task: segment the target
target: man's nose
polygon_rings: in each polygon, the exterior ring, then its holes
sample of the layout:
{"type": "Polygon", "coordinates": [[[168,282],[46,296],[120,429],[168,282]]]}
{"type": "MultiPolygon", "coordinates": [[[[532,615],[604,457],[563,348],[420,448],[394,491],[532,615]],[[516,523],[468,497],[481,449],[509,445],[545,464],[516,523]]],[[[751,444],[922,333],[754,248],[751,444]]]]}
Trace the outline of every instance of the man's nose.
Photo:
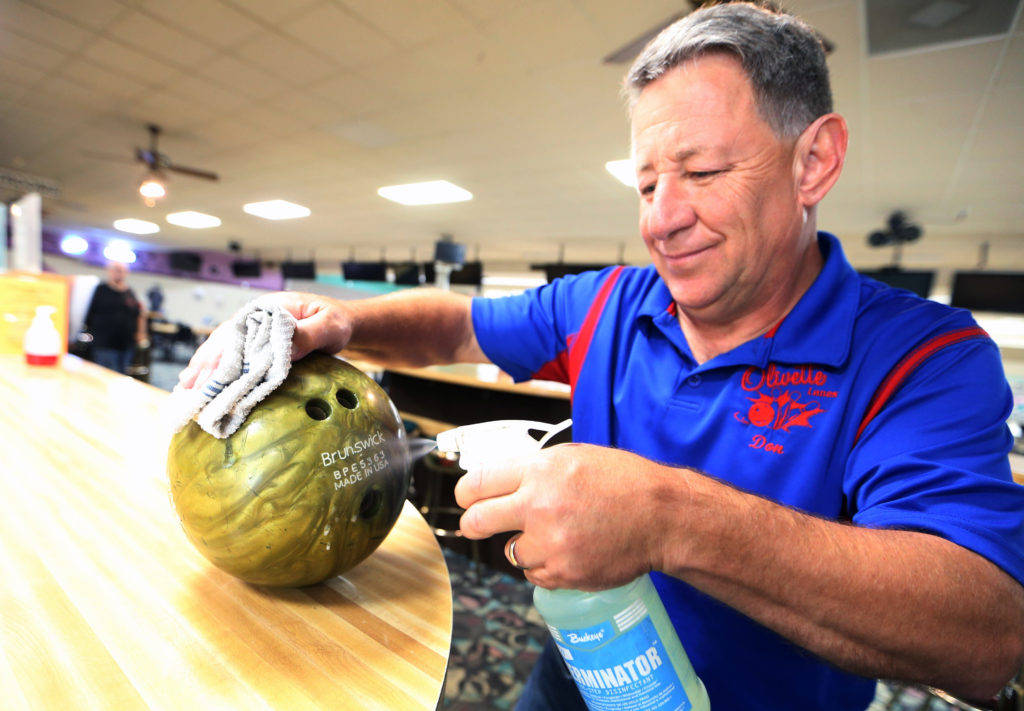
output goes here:
{"type": "Polygon", "coordinates": [[[676,232],[690,227],[697,221],[691,193],[677,176],[661,175],[658,179],[651,199],[646,208],[646,227],[648,235],[655,239],[666,239],[676,232]]]}

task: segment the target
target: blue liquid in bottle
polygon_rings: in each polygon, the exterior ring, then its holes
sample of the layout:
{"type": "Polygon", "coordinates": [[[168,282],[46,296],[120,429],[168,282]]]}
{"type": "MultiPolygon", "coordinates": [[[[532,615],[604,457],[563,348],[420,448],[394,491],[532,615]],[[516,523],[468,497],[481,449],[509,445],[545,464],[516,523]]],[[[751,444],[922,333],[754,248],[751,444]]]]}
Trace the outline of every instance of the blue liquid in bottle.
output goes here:
{"type": "Polygon", "coordinates": [[[548,625],[557,646],[590,711],[709,711],[710,703],[703,684],[696,674],[649,576],[645,574],[627,585],[599,592],[535,589],[533,602],[548,625]]]}

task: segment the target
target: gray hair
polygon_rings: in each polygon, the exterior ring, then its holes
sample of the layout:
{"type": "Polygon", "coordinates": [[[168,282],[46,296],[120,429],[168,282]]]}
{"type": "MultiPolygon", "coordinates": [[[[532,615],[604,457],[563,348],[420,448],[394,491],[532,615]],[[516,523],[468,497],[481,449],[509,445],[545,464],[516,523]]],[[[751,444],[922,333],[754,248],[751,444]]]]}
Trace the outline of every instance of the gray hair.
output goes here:
{"type": "Polygon", "coordinates": [[[832,111],[832,97],[823,44],[815,30],[794,16],[764,8],[751,3],[728,3],[699,9],[666,28],[645,47],[626,76],[624,90],[631,110],[646,86],[685,61],[713,52],[729,52],[738,58],[752,84],[758,112],[779,137],[795,137],[819,117],[832,111]]]}

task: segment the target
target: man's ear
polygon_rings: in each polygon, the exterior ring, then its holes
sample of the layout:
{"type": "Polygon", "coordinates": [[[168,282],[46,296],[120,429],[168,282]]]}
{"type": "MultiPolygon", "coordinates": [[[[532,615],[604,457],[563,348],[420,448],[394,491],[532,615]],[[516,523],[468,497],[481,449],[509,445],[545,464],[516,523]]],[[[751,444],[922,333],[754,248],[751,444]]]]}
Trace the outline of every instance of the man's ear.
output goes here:
{"type": "Polygon", "coordinates": [[[797,187],[801,202],[806,207],[812,207],[822,200],[840,176],[847,148],[848,134],[845,121],[839,114],[829,113],[818,118],[806,129],[797,140],[795,152],[797,187]]]}

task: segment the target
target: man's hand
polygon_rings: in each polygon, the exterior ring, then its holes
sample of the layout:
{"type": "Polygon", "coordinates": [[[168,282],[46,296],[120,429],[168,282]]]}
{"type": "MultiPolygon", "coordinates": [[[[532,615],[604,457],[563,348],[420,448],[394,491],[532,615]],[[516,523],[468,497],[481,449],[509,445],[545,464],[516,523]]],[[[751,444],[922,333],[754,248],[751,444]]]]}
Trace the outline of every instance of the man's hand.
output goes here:
{"type": "Polygon", "coordinates": [[[532,454],[470,471],[455,485],[456,502],[467,509],[461,520],[461,533],[469,538],[484,538],[503,531],[523,531],[516,545],[516,559],[527,568],[526,577],[541,587],[595,590],[618,586],[661,566],[660,533],[653,513],[661,508],[653,504],[656,498],[663,504],[686,497],[686,470],[662,466],[625,451],[583,444],[568,444],[548,448],[532,454]]]}
{"type": "MultiPolygon", "coordinates": [[[[352,323],[347,313],[338,301],[320,295],[294,292],[280,292],[261,297],[263,303],[276,304],[296,318],[297,324],[292,343],[292,361],[298,360],[314,350],[335,353],[344,348],[352,334],[352,323]]],[[[224,339],[229,336],[233,318],[217,327],[211,335],[199,347],[187,366],[179,375],[179,385],[186,389],[201,387],[217,367],[224,349],[224,339]]]]}

